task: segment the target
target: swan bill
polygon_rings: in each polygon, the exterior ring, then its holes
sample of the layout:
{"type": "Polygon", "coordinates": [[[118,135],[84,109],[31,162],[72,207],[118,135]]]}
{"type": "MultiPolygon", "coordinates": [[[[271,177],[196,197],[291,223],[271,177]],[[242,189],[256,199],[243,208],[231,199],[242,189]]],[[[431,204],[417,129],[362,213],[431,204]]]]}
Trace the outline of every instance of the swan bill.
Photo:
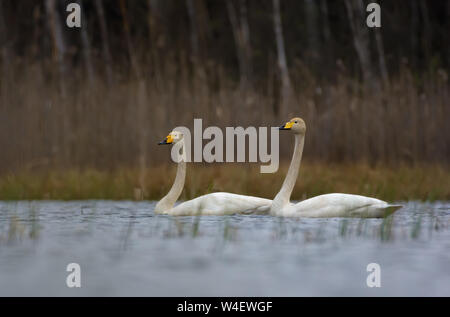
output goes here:
{"type": "Polygon", "coordinates": [[[286,124],[280,127],[279,126],[279,130],[291,130],[292,126],[293,126],[294,122],[287,122],[286,124]]]}
{"type": "Polygon", "coordinates": [[[169,134],[165,139],[165,140],[162,141],[157,144],[159,145],[166,145],[171,144],[173,143],[173,139],[172,135],[169,134]]]}

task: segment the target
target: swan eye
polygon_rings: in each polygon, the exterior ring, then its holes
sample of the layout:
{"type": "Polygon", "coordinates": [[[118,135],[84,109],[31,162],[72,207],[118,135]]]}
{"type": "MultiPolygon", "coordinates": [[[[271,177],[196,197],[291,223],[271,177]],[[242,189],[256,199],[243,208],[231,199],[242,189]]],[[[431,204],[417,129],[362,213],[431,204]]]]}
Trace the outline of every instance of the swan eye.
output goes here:
{"type": "Polygon", "coordinates": [[[296,121],[293,123],[298,123],[298,121],[296,121]]]}

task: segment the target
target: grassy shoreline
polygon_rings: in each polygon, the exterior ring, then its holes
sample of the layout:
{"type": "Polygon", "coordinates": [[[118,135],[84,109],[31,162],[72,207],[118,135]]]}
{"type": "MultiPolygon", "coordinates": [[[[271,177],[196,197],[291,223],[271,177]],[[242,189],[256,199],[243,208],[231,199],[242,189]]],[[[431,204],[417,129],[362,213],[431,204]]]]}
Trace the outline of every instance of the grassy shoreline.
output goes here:
{"type": "MultiPolygon", "coordinates": [[[[157,200],[165,195],[173,182],[176,168],[172,163],[156,167],[148,168],[142,174],[138,169],[124,168],[111,171],[102,171],[91,169],[81,170],[21,171],[0,176],[0,200],[40,200],[44,199],[61,200],[105,199],[120,200],[138,200],[142,199],[157,200]]],[[[390,201],[407,200],[423,200],[427,201],[450,200],[450,168],[445,166],[429,165],[412,166],[402,165],[390,167],[381,166],[371,167],[364,163],[352,164],[331,164],[303,162],[291,200],[300,200],[329,192],[341,192],[371,196],[390,201]]],[[[185,187],[180,199],[185,200],[210,192],[223,191],[273,198],[282,184],[288,165],[284,162],[276,174],[259,174],[259,166],[242,164],[189,165],[185,187]]]]}

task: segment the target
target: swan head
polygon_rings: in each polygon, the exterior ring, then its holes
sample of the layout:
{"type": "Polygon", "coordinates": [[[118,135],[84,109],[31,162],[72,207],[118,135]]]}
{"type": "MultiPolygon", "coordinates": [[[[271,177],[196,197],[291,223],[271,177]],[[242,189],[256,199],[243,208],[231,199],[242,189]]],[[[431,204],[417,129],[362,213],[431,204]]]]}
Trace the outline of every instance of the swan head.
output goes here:
{"type": "Polygon", "coordinates": [[[303,119],[299,118],[300,117],[297,117],[293,118],[289,121],[280,127],[279,126],[279,130],[289,130],[293,132],[295,134],[299,134],[304,135],[306,132],[306,125],[303,119]]]}
{"type": "Polygon", "coordinates": [[[183,139],[183,135],[181,132],[177,131],[173,130],[175,131],[170,132],[168,136],[162,141],[158,143],[160,145],[175,144],[183,139]]]}

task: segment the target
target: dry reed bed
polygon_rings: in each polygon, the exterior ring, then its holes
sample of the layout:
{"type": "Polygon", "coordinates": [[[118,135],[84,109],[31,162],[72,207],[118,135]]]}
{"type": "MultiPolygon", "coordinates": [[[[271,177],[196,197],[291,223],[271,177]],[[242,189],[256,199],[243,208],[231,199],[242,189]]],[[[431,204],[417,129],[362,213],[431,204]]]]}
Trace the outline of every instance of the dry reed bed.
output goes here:
{"type": "MultiPolygon", "coordinates": [[[[140,169],[123,168],[110,171],[101,171],[92,169],[78,170],[26,171],[6,174],[0,178],[0,200],[39,199],[151,199],[158,200],[169,190],[175,175],[175,164],[165,164],[145,169],[142,173],[140,169]],[[143,194],[140,188],[143,183],[143,194]]],[[[372,167],[366,164],[329,164],[306,161],[302,165],[297,184],[292,195],[292,200],[299,200],[328,192],[342,192],[372,196],[391,201],[402,200],[450,200],[450,169],[442,166],[420,165],[415,166],[399,165],[395,167],[378,166],[372,167]]],[[[185,188],[180,199],[189,199],[208,192],[225,191],[273,198],[280,188],[289,163],[283,163],[276,174],[260,174],[257,165],[237,164],[215,164],[209,165],[189,164],[185,188]]]]}
{"type": "MultiPolygon", "coordinates": [[[[157,142],[177,125],[192,127],[194,118],[203,118],[204,125],[231,126],[277,126],[294,114],[304,118],[308,126],[305,154],[310,160],[319,159],[329,162],[349,162],[362,161],[387,164],[408,163],[447,164],[450,156],[450,126],[447,121],[450,115],[448,74],[443,69],[423,73],[420,77],[405,65],[400,66],[400,72],[391,78],[390,85],[377,91],[368,91],[344,69],[337,69],[334,81],[319,82],[300,61],[295,62],[291,69],[294,95],[288,106],[286,115],[275,113],[280,103],[276,77],[263,79],[253,91],[242,92],[220,65],[213,65],[202,72],[190,73],[189,69],[169,63],[160,67],[165,71],[146,75],[141,80],[121,78],[109,88],[99,76],[90,84],[80,71],[74,70],[71,77],[59,82],[50,64],[23,62],[10,66],[14,71],[1,81],[0,102],[0,174],[30,169],[81,168],[101,168],[120,169],[126,166],[152,167],[167,161],[167,153],[157,147],[157,142]],[[60,85],[65,85],[66,97],[62,96],[59,92],[60,85]]],[[[290,153],[291,142],[281,140],[282,156],[290,153]]]]}

